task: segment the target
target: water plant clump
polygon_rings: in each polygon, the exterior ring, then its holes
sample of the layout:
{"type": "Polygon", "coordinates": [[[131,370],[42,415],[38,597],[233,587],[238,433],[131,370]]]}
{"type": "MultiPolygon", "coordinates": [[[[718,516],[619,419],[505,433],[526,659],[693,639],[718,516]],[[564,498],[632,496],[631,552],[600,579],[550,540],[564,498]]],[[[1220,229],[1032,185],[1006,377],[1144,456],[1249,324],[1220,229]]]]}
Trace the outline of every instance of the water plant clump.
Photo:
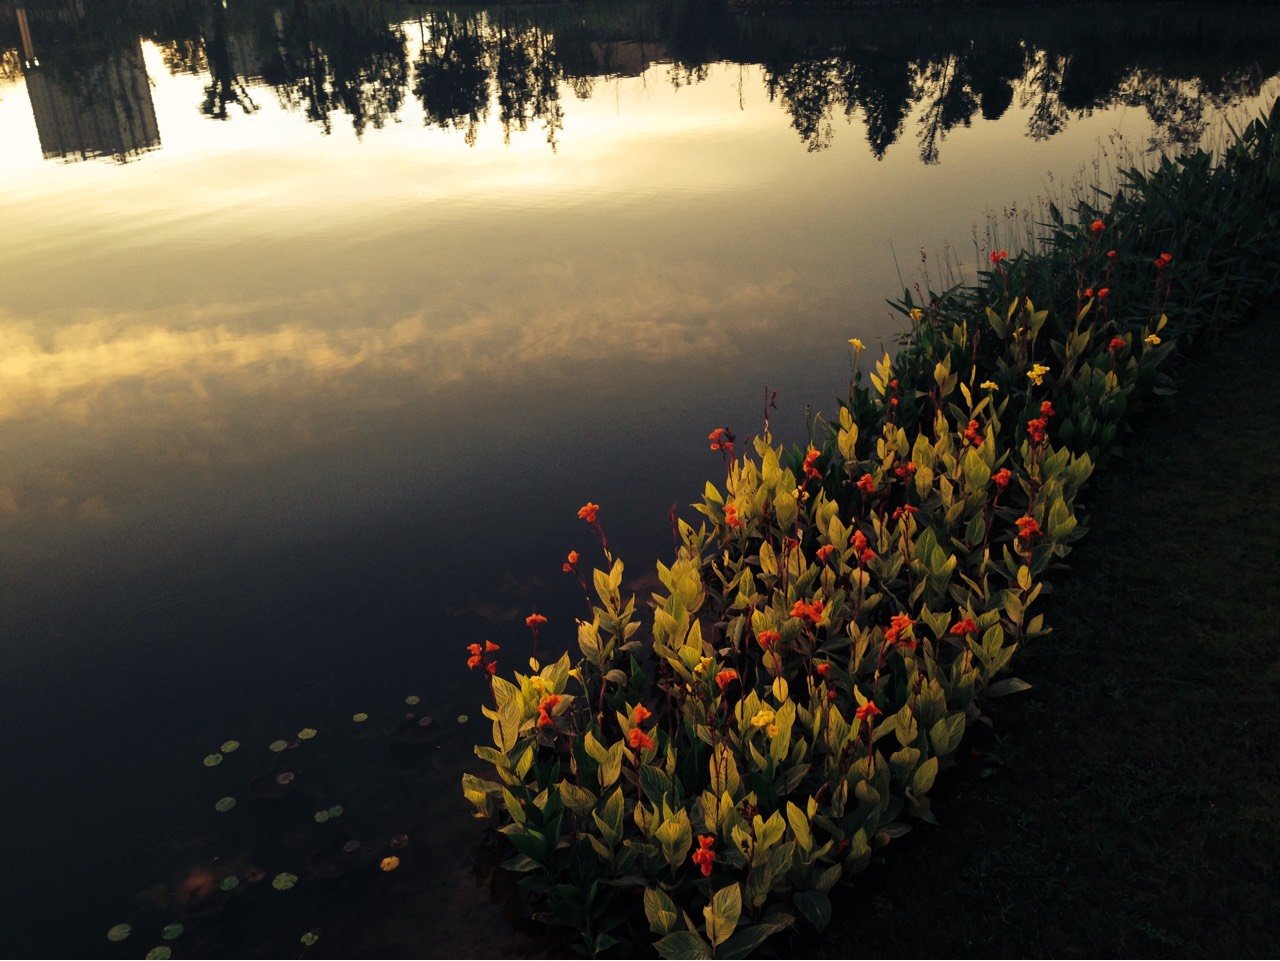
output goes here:
{"type": "MultiPolygon", "coordinates": [[[[938,293],[906,292],[898,306],[912,324],[900,352],[863,369],[863,343],[852,340],[856,369],[833,422],[817,422],[808,447],[785,449],[766,431],[741,447],[727,428],[713,430],[709,442],[727,461],[724,484],[706,484],[695,524],[677,519],[677,555],[656,568],[660,584],[643,625],[592,502],[578,512],[599,540],[604,564],[584,577],[576,550],[563,565],[588,593],[591,617],[575,626],[578,652],[506,677],[498,671],[499,645],[471,644],[467,664],[487,679],[492,742],[475,748],[493,774],[463,777],[464,796],[511,844],[510,869],[542,916],[578,933],[592,954],[648,937],[663,957],[741,957],[800,920],[821,930],[831,917],[830,892],[918,820],[933,820],[929,794],[989,698],[1027,689],[1006,672],[1018,648],[1050,632],[1039,609],[1049,574],[1083,534],[1079,496],[1094,469],[1119,449],[1136,406],[1168,388],[1177,351],[1214,326],[1241,319],[1280,280],[1280,237],[1274,214],[1280,189],[1279,104],[1216,159],[1203,152],[1130,173],[1118,194],[1079,201],[1070,220],[1057,213],[1042,250],[1016,255],[993,249],[977,285],[938,293]]],[[[526,619],[536,645],[547,618],[535,612],[526,619]]]]}

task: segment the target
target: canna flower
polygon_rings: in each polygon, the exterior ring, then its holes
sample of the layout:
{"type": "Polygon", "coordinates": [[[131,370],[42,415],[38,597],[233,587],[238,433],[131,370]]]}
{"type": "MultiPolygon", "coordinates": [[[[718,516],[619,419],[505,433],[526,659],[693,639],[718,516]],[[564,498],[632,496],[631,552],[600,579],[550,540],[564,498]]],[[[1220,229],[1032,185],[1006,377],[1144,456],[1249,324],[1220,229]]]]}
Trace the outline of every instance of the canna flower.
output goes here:
{"type": "Polygon", "coordinates": [[[1150,347],[1158,346],[1161,342],[1161,338],[1156,334],[1153,333],[1148,335],[1144,339],[1144,343],[1150,347]]]}
{"type": "Polygon", "coordinates": [[[893,512],[892,519],[896,521],[901,519],[902,517],[916,514],[919,510],[913,505],[907,504],[897,507],[893,512]]]}
{"type": "Polygon", "coordinates": [[[1108,259],[1115,260],[1117,257],[1117,251],[1114,249],[1107,251],[1106,256],[1108,259]]]}
{"type": "Polygon", "coordinates": [[[395,870],[399,867],[400,863],[399,857],[393,855],[382,859],[379,866],[381,871],[386,872],[390,872],[395,870]]]}
{"type": "Polygon", "coordinates": [[[652,712],[642,704],[635,706],[631,713],[631,720],[633,724],[638,725],[642,724],[647,720],[652,717],[652,712]]]}
{"type": "Polygon", "coordinates": [[[815,552],[818,560],[825,563],[835,550],[834,545],[827,544],[821,547],[815,552]]]}
{"type": "Polygon", "coordinates": [[[831,668],[831,664],[824,662],[816,664],[814,669],[816,674],[822,678],[826,678],[830,672],[831,668]]]}
{"type": "Polygon", "coordinates": [[[963,636],[977,631],[978,627],[975,621],[970,618],[964,618],[952,626],[949,631],[950,634],[956,636],[963,636]]]}
{"type": "Polygon", "coordinates": [[[998,265],[1007,260],[1008,258],[1007,250],[1001,249],[1000,250],[992,251],[989,256],[992,265],[998,265]]]}
{"type": "Polygon", "coordinates": [[[895,475],[904,482],[910,477],[916,473],[917,469],[913,461],[907,461],[894,469],[895,475]]]}
{"type": "Polygon", "coordinates": [[[1172,264],[1173,260],[1173,256],[1167,252],[1162,252],[1153,262],[1158,272],[1164,270],[1172,264]]]}
{"type": "Polygon", "coordinates": [[[725,505],[725,521],[726,525],[732,528],[738,528],[742,526],[742,522],[738,516],[736,505],[732,504],[725,505]]]}
{"type": "Polygon", "coordinates": [[[653,749],[655,745],[653,739],[638,727],[633,727],[628,734],[628,742],[631,747],[636,750],[649,750],[653,749]]]}
{"type": "Polygon", "coordinates": [[[966,441],[976,447],[982,445],[985,439],[979,423],[976,419],[971,419],[968,424],[963,435],[966,441]]]}
{"type": "Polygon", "coordinates": [[[525,623],[527,627],[534,629],[543,624],[547,623],[547,619],[544,615],[534,612],[525,618],[525,623]]]}
{"type": "Polygon", "coordinates": [[[757,642],[762,649],[766,651],[772,651],[780,639],[780,635],[777,631],[771,630],[765,630],[757,633],[757,642]]]}
{"type": "Polygon", "coordinates": [[[1116,336],[1111,339],[1108,344],[1108,350],[1113,354],[1126,346],[1126,341],[1123,337],[1116,336]]]}
{"type": "Polygon", "coordinates": [[[722,693],[726,690],[730,684],[737,680],[739,676],[736,670],[731,668],[727,668],[717,673],[715,677],[715,682],[722,693]]]}
{"type": "Polygon", "coordinates": [[[1110,289],[1106,287],[1102,287],[1097,291],[1097,295],[1100,300],[1105,300],[1109,297],[1110,289]]]}
{"type": "Polygon", "coordinates": [[[1083,295],[1085,299],[1089,299],[1094,297],[1094,289],[1091,287],[1087,287],[1084,291],[1083,295]]]}
{"type": "Polygon", "coordinates": [[[987,380],[978,385],[983,389],[995,391],[999,389],[999,385],[995,382],[991,380],[987,380]]]}
{"type": "Polygon", "coordinates": [[[1028,371],[1027,376],[1034,385],[1041,386],[1045,374],[1049,373],[1049,367],[1037,363],[1032,365],[1031,369],[1028,371]]]}
{"type": "Polygon", "coordinates": [[[733,434],[723,427],[719,427],[712,431],[708,436],[710,443],[710,449],[714,451],[721,451],[732,452],[734,446],[733,442],[734,438],[733,434]]]}
{"type": "Polygon", "coordinates": [[[860,721],[869,721],[878,716],[883,716],[883,711],[879,709],[873,700],[869,700],[859,707],[855,713],[856,719],[860,721]]]}
{"type": "Polygon", "coordinates": [[[497,665],[497,661],[488,661],[485,666],[487,672],[491,677],[496,673],[497,665]]]}
{"type": "Polygon", "coordinates": [[[1036,520],[1031,515],[1024,515],[1015,522],[1018,529],[1018,536],[1023,539],[1030,539],[1043,533],[1036,520]]]}
{"type": "Polygon", "coordinates": [[[914,622],[910,616],[905,614],[896,614],[891,619],[891,625],[885,632],[885,639],[888,644],[900,644],[914,650],[915,644],[914,640],[904,640],[903,635],[912,630],[914,622]]]}
{"type": "Polygon", "coordinates": [[[1105,223],[1100,219],[1095,219],[1090,226],[1090,231],[1095,238],[1105,230],[1105,223]]]}
{"type": "Polygon", "coordinates": [[[852,543],[854,548],[855,554],[860,563],[869,563],[875,556],[874,551],[869,548],[867,539],[863,532],[859,530],[854,532],[852,543]]]}
{"type": "Polygon", "coordinates": [[[916,322],[920,322],[924,316],[923,310],[917,307],[910,310],[909,315],[911,319],[916,322]]]}
{"type": "Polygon", "coordinates": [[[580,557],[579,553],[575,549],[568,552],[566,561],[562,566],[563,572],[570,573],[574,571],[579,561],[580,557]]]}
{"type": "Polygon", "coordinates": [[[806,478],[821,478],[821,473],[814,465],[821,455],[820,451],[810,446],[806,454],[803,464],[803,471],[806,478]]]}
{"type": "Polygon", "coordinates": [[[992,478],[999,490],[1004,490],[1008,485],[1012,476],[1011,471],[1007,468],[1002,468],[994,474],[992,478]]]}
{"type": "Polygon", "coordinates": [[[861,478],[857,481],[856,486],[860,491],[867,495],[875,494],[876,488],[876,484],[873,476],[869,473],[864,473],[861,478]]]}
{"type": "Polygon", "coordinates": [[[538,717],[537,726],[541,728],[553,726],[554,721],[550,714],[558,706],[562,699],[559,695],[551,694],[541,699],[538,706],[538,717]]]}
{"type": "Polygon", "coordinates": [[[751,719],[751,725],[756,728],[764,728],[775,723],[776,717],[775,713],[772,709],[766,708],[761,708],[751,719]]]}
{"type": "Polygon", "coordinates": [[[1045,441],[1047,434],[1047,421],[1044,417],[1028,420],[1026,430],[1032,442],[1037,445],[1041,444],[1045,441]]]}
{"type": "Polygon", "coordinates": [[[691,855],[691,861],[699,867],[703,876],[708,877],[712,874],[715,857],[713,847],[715,839],[713,835],[699,835],[698,840],[698,846],[691,855]]]}
{"type": "Polygon", "coordinates": [[[815,599],[811,602],[796,601],[790,612],[790,616],[803,619],[814,625],[821,619],[824,608],[822,600],[815,599]]]}
{"type": "Polygon", "coordinates": [[[856,337],[849,339],[848,343],[856,353],[860,353],[865,349],[865,345],[859,338],[856,337]]]}
{"type": "Polygon", "coordinates": [[[577,516],[588,523],[592,524],[596,523],[599,505],[591,502],[588,502],[577,511],[577,516]]]}
{"type": "Polygon", "coordinates": [[[1048,419],[1056,415],[1056,412],[1051,402],[1045,399],[1040,406],[1040,413],[1042,418],[1048,419]]]}

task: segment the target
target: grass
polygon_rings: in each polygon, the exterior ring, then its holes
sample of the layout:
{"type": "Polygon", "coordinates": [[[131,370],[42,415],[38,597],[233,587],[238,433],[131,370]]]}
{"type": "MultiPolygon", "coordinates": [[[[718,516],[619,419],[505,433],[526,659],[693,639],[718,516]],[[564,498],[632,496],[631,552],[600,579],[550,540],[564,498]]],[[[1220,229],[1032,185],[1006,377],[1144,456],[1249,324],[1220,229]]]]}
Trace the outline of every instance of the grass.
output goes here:
{"type": "Polygon", "coordinates": [[[1183,370],[1181,389],[1164,410],[1143,418],[1124,460],[1109,464],[1088,496],[1091,531],[1072,556],[1048,615],[1056,634],[1021,654],[1014,671],[1035,685],[1030,693],[991,704],[995,733],[976,738],[965,762],[942,780],[935,808],[941,827],[920,826],[890,847],[884,864],[856,879],[849,902],[814,950],[826,956],[1083,956],[1148,955],[1274,956],[1280,946],[1280,617],[1280,396],[1265,358],[1280,355],[1280,330],[1259,323],[1221,338],[1205,360],[1183,370]]]}

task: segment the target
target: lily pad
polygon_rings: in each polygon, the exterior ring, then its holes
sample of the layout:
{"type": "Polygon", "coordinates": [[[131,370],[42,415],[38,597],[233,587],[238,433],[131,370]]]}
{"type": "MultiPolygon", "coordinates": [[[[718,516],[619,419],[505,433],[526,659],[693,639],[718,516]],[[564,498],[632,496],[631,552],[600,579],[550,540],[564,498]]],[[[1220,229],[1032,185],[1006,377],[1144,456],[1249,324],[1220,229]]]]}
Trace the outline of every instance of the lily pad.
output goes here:
{"type": "Polygon", "coordinates": [[[469,716],[465,714],[462,714],[457,717],[457,723],[462,724],[466,724],[469,720],[469,716]]]}
{"type": "Polygon", "coordinates": [[[107,939],[112,942],[119,942],[125,940],[130,936],[132,929],[130,924],[124,923],[114,925],[107,931],[107,939]]]}
{"type": "Polygon", "coordinates": [[[287,891],[294,887],[298,880],[297,875],[287,872],[283,872],[276,875],[272,882],[273,888],[279,891],[287,891]]]}
{"type": "Polygon", "coordinates": [[[217,801],[214,809],[220,813],[225,813],[234,808],[237,802],[236,798],[231,796],[226,796],[217,801]]]}
{"type": "Polygon", "coordinates": [[[316,823],[325,823],[331,818],[327,810],[319,810],[314,813],[313,818],[316,823]]]}
{"type": "Polygon", "coordinates": [[[240,878],[236,875],[232,874],[223,878],[220,884],[220,889],[225,892],[233,890],[240,884],[240,878]]]}
{"type": "Polygon", "coordinates": [[[340,817],[344,812],[344,808],[340,805],[332,805],[327,811],[328,816],[331,819],[340,817]]]}
{"type": "Polygon", "coordinates": [[[368,720],[369,715],[365,712],[358,712],[352,716],[352,720],[357,723],[363,723],[368,720]]]}
{"type": "Polygon", "coordinates": [[[303,945],[309,947],[317,943],[319,939],[319,935],[314,931],[309,930],[301,936],[300,940],[303,945]]]}
{"type": "Polygon", "coordinates": [[[149,961],[165,961],[172,957],[172,951],[167,945],[161,945],[153,948],[144,956],[149,961]]]}
{"type": "Polygon", "coordinates": [[[219,765],[223,759],[223,755],[220,753],[215,753],[206,756],[203,760],[204,767],[213,767],[219,765]]]}
{"type": "Polygon", "coordinates": [[[420,703],[421,699],[418,695],[408,695],[404,700],[406,704],[411,705],[416,705],[420,703]]]}
{"type": "Polygon", "coordinates": [[[297,735],[297,739],[304,741],[314,738],[317,734],[317,730],[309,727],[300,730],[297,735]]]}
{"type": "Polygon", "coordinates": [[[290,784],[295,780],[296,776],[294,772],[290,771],[283,771],[276,776],[276,782],[283,786],[290,784]]]}
{"type": "Polygon", "coordinates": [[[167,925],[162,929],[161,936],[163,940],[170,941],[177,939],[184,933],[185,929],[183,924],[174,922],[167,925]]]}
{"type": "Polygon", "coordinates": [[[272,742],[269,746],[269,750],[275,753],[279,753],[282,752],[288,748],[288,742],[282,739],[279,739],[272,742]]]}
{"type": "Polygon", "coordinates": [[[353,839],[347,841],[343,846],[342,850],[346,853],[354,853],[360,849],[360,841],[353,839]]]}
{"type": "Polygon", "coordinates": [[[228,740],[221,745],[220,751],[225,754],[232,753],[239,749],[240,745],[240,742],[236,740],[228,740]]]}

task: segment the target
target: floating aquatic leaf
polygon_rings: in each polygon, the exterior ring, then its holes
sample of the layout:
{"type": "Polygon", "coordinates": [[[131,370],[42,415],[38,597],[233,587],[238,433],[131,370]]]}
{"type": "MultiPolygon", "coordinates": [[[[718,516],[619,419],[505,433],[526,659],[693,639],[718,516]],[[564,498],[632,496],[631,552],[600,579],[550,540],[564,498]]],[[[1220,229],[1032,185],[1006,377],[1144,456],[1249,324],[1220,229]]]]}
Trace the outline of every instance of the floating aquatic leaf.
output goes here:
{"type": "Polygon", "coordinates": [[[294,887],[298,879],[296,875],[287,872],[283,872],[276,875],[272,882],[273,888],[279,891],[287,891],[294,887]]]}
{"type": "Polygon", "coordinates": [[[309,740],[315,737],[318,732],[315,729],[307,727],[298,732],[297,737],[300,740],[309,740]]]}
{"type": "Polygon", "coordinates": [[[344,813],[344,808],[340,805],[333,805],[326,811],[331,819],[339,817],[344,813]]]}
{"type": "Polygon", "coordinates": [[[326,810],[319,810],[314,813],[313,818],[316,823],[326,823],[330,818],[329,812],[326,810]]]}
{"type": "Polygon", "coordinates": [[[177,939],[184,933],[185,929],[183,924],[175,922],[167,925],[162,929],[161,936],[163,940],[170,941],[177,939]]]}
{"type": "Polygon", "coordinates": [[[167,946],[161,945],[155,947],[149,951],[145,957],[149,961],[167,961],[172,955],[172,950],[167,946]]]}
{"type": "Polygon", "coordinates": [[[300,940],[302,944],[309,947],[318,942],[320,936],[314,931],[307,931],[301,936],[300,940]]]}
{"type": "Polygon", "coordinates": [[[404,699],[406,704],[411,705],[416,705],[420,703],[421,699],[418,695],[410,695],[404,699]]]}
{"type": "Polygon", "coordinates": [[[279,739],[272,742],[269,746],[269,750],[276,753],[284,751],[288,746],[288,742],[282,739],[279,739]]]}
{"type": "Polygon", "coordinates": [[[396,870],[400,864],[400,859],[396,856],[389,856],[382,859],[380,863],[380,869],[384,872],[390,872],[396,870]]]}
{"type": "Polygon", "coordinates": [[[369,715],[364,712],[358,712],[352,716],[352,720],[357,723],[362,723],[368,720],[369,715]]]}
{"type": "Polygon", "coordinates": [[[220,886],[221,890],[225,892],[233,890],[240,884],[240,878],[236,875],[232,874],[222,879],[220,886]]]}
{"type": "Polygon", "coordinates": [[[352,839],[346,842],[343,846],[342,850],[346,853],[354,853],[360,849],[360,841],[352,839]]]}
{"type": "Polygon", "coordinates": [[[211,767],[219,765],[223,759],[223,755],[219,753],[215,753],[206,756],[203,760],[204,766],[211,767]]]}
{"type": "Polygon", "coordinates": [[[390,840],[390,844],[393,849],[402,849],[408,845],[409,841],[409,836],[404,833],[393,836],[390,840]]]}
{"type": "Polygon", "coordinates": [[[234,808],[237,802],[235,797],[227,796],[217,801],[215,805],[215,810],[221,813],[227,812],[234,808]]]}
{"type": "Polygon", "coordinates": [[[228,740],[222,744],[220,749],[222,753],[226,754],[235,752],[241,746],[239,741],[235,740],[228,740]]]}
{"type": "Polygon", "coordinates": [[[130,936],[132,929],[130,924],[124,923],[114,925],[107,931],[107,939],[112,942],[119,942],[125,940],[130,936]]]}
{"type": "Polygon", "coordinates": [[[294,772],[290,771],[285,771],[280,773],[276,777],[277,783],[283,786],[292,783],[295,779],[296,776],[294,772]]]}
{"type": "Polygon", "coordinates": [[[433,724],[433,719],[427,716],[423,716],[417,722],[420,727],[428,727],[433,724]]]}
{"type": "Polygon", "coordinates": [[[457,723],[462,724],[466,724],[469,720],[469,716],[465,714],[462,714],[457,717],[457,723]]]}

